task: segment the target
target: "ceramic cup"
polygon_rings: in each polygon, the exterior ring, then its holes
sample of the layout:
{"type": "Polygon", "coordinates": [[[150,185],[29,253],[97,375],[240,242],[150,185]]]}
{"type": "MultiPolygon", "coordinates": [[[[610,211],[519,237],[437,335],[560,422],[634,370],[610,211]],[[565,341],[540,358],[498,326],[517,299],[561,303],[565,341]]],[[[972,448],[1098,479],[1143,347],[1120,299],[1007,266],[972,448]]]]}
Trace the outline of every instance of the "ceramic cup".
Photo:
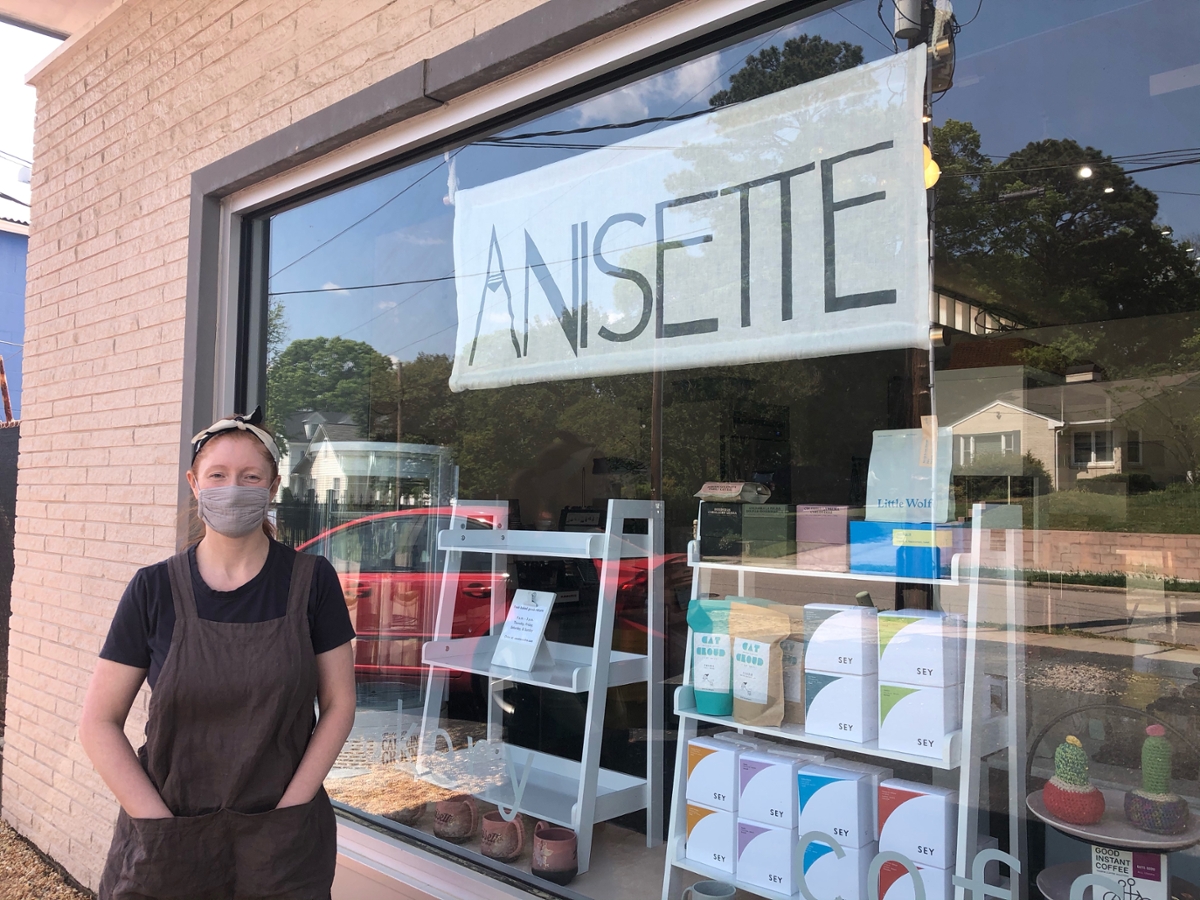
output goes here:
{"type": "Polygon", "coordinates": [[[414,825],[422,818],[426,811],[427,805],[423,803],[409,806],[386,813],[385,817],[399,823],[410,826],[414,825]]]}
{"type": "Polygon", "coordinates": [[[681,900],[688,900],[689,896],[696,900],[712,898],[734,898],[737,889],[734,885],[714,880],[698,881],[685,889],[681,896],[681,900]]]}
{"type": "Polygon", "coordinates": [[[577,853],[577,835],[569,828],[554,826],[544,821],[539,821],[535,827],[531,868],[532,872],[540,877],[559,885],[567,885],[576,875],[578,870],[577,853]]]}
{"type": "Polygon", "coordinates": [[[458,794],[437,802],[435,810],[434,834],[438,837],[453,843],[463,843],[475,833],[479,818],[478,808],[475,800],[471,795],[458,794]]]}
{"type": "Polygon", "coordinates": [[[524,818],[518,813],[513,821],[506,821],[498,810],[485,814],[482,818],[482,827],[481,850],[484,856],[498,861],[507,862],[519,858],[524,851],[526,841],[524,818]]]}

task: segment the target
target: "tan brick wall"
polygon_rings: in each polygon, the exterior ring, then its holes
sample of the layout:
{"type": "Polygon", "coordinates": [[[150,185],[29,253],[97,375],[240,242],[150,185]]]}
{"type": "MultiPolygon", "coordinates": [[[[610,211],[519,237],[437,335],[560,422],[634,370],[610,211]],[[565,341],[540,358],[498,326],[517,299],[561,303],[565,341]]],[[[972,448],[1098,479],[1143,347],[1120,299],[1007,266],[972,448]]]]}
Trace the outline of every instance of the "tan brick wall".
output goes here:
{"type": "MultiPolygon", "coordinates": [[[[3,770],[3,817],[87,885],[96,886],[118,807],[77,744],[76,729],[83,693],[118,598],[135,569],[165,557],[174,549],[181,400],[190,173],[407,66],[449,48],[543,2],[534,0],[131,0],[39,74],[28,284],[23,407],[10,668],[3,770]]],[[[144,729],[145,691],[127,727],[136,741],[144,729]]]]}

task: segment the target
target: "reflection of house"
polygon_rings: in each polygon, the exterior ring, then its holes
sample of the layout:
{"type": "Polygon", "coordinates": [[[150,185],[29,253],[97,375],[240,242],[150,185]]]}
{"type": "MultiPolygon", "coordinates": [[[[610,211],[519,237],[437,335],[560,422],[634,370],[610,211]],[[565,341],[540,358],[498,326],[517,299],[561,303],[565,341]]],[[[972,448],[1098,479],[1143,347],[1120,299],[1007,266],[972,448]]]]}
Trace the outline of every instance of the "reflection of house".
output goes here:
{"type": "Polygon", "coordinates": [[[358,437],[358,429],[349,415],[342,413],[304,410],[287,417],[283,424],[283,430],[287,445],[286,450],[282,453],[279,467],[281,479],[281,487],[288,489],[296,496],[304,493],[304,488],[293,482],[292,473],[304,458],[318,428],[323,424],[341,429],[333,439],[353,440],[358,437]]]}
{"type": "Polygon", "coordinates": [[[317,426],[304,456],[291,471],[291,488],[295,496],[304,496],[310,492],[319,503],[331,499],[338,503],[358,506],[380,504],[389,506],[444,505],[456,493],[456,470],[450,448],[440,446],[352,439],[356,431],[346,434],[353,426],[321,424],[317,426]]]}
{"type": "Polygon", "coordinates": [[[1023,457],[1027,453],[1042,461],[1054,460],[1062,421],[1021,407],[1011,402],[998,400],[953,423],[955,471],[983,474],[1018,475],[1023,472],[1023,457]]]}
{"type": "Polygon", "coordinates": [[[1095,369],[1068,372],[1063,383],[1010,391],[953,423],[956,470],[984,474],[1020,474],[1022,457],[1028,453],[1045,465],[1056,489],[1068,489],[1078,482],[1107,475],[1142,473],[1158,485],[1190,477],[1200,445],[1200,380],[1195,373],[1104,382],[1095,369]]]}

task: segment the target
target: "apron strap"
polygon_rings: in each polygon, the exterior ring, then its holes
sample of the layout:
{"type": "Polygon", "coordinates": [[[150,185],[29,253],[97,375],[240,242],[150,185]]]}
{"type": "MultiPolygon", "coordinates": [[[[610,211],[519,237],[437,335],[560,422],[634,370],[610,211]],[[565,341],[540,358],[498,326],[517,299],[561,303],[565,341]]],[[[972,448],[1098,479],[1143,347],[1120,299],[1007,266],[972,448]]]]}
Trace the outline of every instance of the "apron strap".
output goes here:
{"type": "Polygon", "coordinates": [[[296,552],[291,576],[287,610],[287,615],[301,617],[307,622],[307,605],[315,570],[316,556],[303,552],[296,552]]]}
{"type": "Polygon", "coordinates": [[[189,557],[190,551],[186,550],[168,559],[168,570],[175,613],[176,622],[191,621],[198,617],[191,575],[191,567],[189,557]]]}

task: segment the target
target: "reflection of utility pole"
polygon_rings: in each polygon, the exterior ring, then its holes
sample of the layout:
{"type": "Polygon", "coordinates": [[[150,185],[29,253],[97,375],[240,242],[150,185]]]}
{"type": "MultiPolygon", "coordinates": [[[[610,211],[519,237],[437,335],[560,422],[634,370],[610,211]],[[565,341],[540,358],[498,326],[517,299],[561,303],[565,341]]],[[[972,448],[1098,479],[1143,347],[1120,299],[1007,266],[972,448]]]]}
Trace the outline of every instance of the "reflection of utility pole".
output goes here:
{"type": "Polygon", "coordinates": [[[7,380],[3,361],[3,357],[0,357],[0,397],[2,397],[5,419],[6,423],[14,421],[11,404],[7,380]]]}
{"type": "Polygon", "coordinates": [[[652,374],[651,422],[650,473],[650,495],[652,500],[662,500],[663,449],[662,442],[662,404],[663,376],[662,371],[656,368],[652,374]]]}
{"type": "MultiPolygon", "coordinates": [[[[901,398],[903,409],[899,412],[906,428],[921,428],[923,416],[937,415],[933,404],[934,350],[932,339],[928,351],[912,349],[906,351],[901,398]]],[[[932,47],[935,18],[934,4],[928,0],[908,0],[895,4],[896,38],[907,39],[910,50],[928,42],[932,47]]],[[[932,586],[897,582],[895,588],[895,609],[934,609],[932,586]]],[[[932,143],[932,120],[933,54],[926,53],[927,72],[924,87],[922,123],[924,145],[930,148],[932,143]]],[[[934,221],[935,207],[933,190],[927,190],[927,228],[929,283],[931,291],[935,283],[934,260],[934,221]]],[[[938,437],[936,426],[931,437],[936,447],[938,437]]],[[[935,490],[939,489],[935,479],[931,479],[935,490]]]]}

